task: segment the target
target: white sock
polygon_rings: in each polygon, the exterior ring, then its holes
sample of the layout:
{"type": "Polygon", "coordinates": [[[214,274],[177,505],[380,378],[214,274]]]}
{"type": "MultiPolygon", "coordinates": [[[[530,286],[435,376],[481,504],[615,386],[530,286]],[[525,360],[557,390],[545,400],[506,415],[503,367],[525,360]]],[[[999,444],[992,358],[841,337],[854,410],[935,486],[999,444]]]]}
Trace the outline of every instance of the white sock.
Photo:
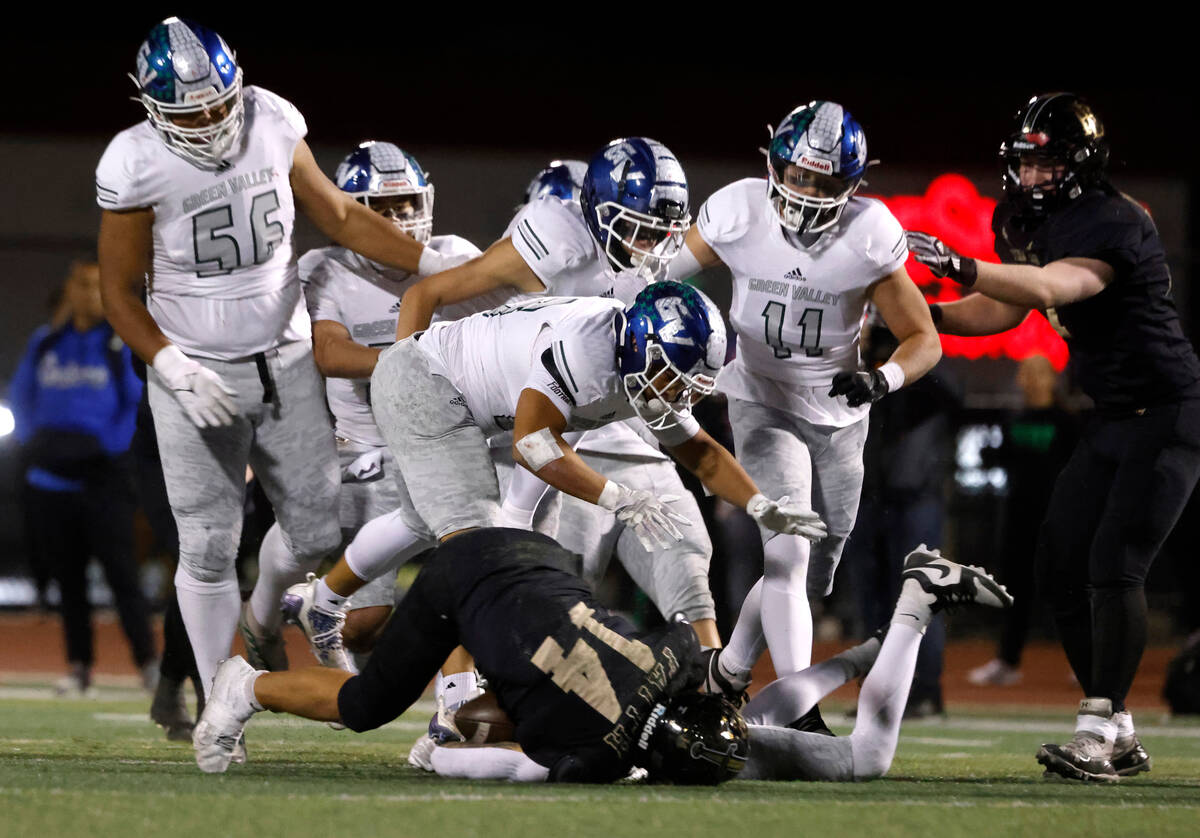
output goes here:
{"type": "Polygon", "coordinates": [[[288,547],[279,524],[275,522],[267,532],[259,549],[258,562],[258,578],[249,601],[251,610],[259,625],[271,633],[277,632],[282,624],[280,602],[288,587],[304,580],[306,573],[316,567],[316,562],[301,564],[288,547]]]}
{"type": "Polygon", "coordinates": [[[339,595],[332,591],[326,582],[324,576],[317,581],[315,591],[314,601],[317,606],[328,611],[340,611],[349,597],[339,595]]]}
{"type": "Polygon", "coordinates": [[[265,671],[257,671],[247,678],[245,685],[247,700],[256,713],[265,709],[257,699],[255,693],[254,686],[259,677],[265,673],[265,671]]]}
{"type": "Polygon", "coordinates": [[[1107,699],[1090,697],[1084,699],[1081,703],[1075,726],[1076,732],[1088,732],[1100,737],[1109,743],[1115,742],[1118,730],[1118,721],[1111,708],[1111,701],[1107,699]]]}
{"type": "Polygon", "coordinates": [[[344,557],[352,572],[361,579],[368,582],[401,565],[427,549],[437,546],[436,539],[414,532],[404,521],[399,509],[373,519],[361,527],[345,551],[344,557]]]}
{"type": "Polygon", "coordinates": [[[1117,725],[1116,739],[1125,740],[1131,739],[1135,734],[1135,729],[1130,712],[1128,710],[1113,714],[1113,718],[1117,725]]]}
{"type": "Polygon", "coordinates": [[[931,604],[934,600],[933,595],[924,591],[916,580],[908,579],[903,582],[901,592],[890,623],[894,626],[900,624],[915,628],[923,634],[932,618],[931,604]]]}
{"type": "Polygon", "coordinates": [[[477,690],[478,684],[476,673],[471,671],[443,675],[442,688],[442,693],[447,710],[455,710],[473,697],[477,690]]]}
{"type": "Polygon", "coordinates": [[[722,649],[718,663],[721,673],[731,680],[749,682],[751,670],[766,648],[766,642],[762,630],[761,607],[761,594],[763,582],[761,577],[751,589],[744,600],[728,644],[722,649]]]}
{"type": "Polygon", "coordinates": [[[880,776],[887,771],[894,756],[904,709],[907,702],[923,632],[908,619],[892,623],[874,665],[864,681],[857,708],[856,724],[850,737],[855,777],[861,779],[880,776]]]}
{"type": "Polygon", "coordinates": [[[799,536],[776,535],[764,544],[765,569],[762,593],[762,628],[776,673],[780,676],[803,669],[811,663],[813,632],[812,616],[807,593],[807,573],[810,545],[807,539],[799,536]]]}
{"type": "Polygon", "coordinates": [[[210,694],[216,669],[220,661],[229,657],[242,603],[233,563],[218,582],[203,582],[189,575],[182,564],[176,569],[175,582],[177,596],[186,631],[193,650],[198,671],[206,698],[210,694]]]}

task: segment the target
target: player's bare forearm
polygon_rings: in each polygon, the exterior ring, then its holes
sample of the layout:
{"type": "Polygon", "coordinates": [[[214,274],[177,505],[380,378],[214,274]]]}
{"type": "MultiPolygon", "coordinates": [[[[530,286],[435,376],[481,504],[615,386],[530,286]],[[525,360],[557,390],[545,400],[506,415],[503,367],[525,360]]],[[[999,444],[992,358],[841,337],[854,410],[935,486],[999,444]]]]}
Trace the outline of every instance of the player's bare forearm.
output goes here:
{"type": "Polygon", "coordinates": [[[671,455],[682,465],[690,471],[713,493],[739,508],[744,508],[752,497],[759,491],[751,478],[728,450],[701,429],[698,434],[688,441],[670,448],[671,455]]]}
{"type": "Polygon", "coordinates": [[[469,300],[497,289],[510,289],[515,292],[540,293],[545,290],[545,286],[524,260],[508,238],[495,242],[482,254],[460,265],[422,279],[405,292],[397,324],[397,340],[427,328],[438,307],[469,300]]]}
{"type": "Polygon", "coordinates": [[[937,328],[941,333],[960,336],[974,337],[997,334],[1019,326],[1029,314],[1029,308],[1004,303],[976,293],[956,301],[937,304],[940,312],[937,328]]]}
{"type": "Polygon", "coordinates": [[[593,504],[597,503],[608,479],[592,469],[559,437],[558,441],[563,455],[534,472],[514,446],[514,456],[518,463],[532,472],[551,487],[593,504]]]}
{"type": "Polygon", "coordinates": [[[254,685],[255,698],[267,711],[282,712],[318,721],[333,722],[341,721],[338,706],[338,694],[342,686],[353,675],[342,670],[316,666],[290,671],[265,673],[257,678],[254,685]]]}
{"type": "Polygon", "coordinates": [[[903,369],[905,382],[915,381],[929,371],[941,359],[941,345],[927,305],[922,294],[902,266],[870,287],[868,294],[889,329],[898,341],[898,346],[889,359],[903,369]]]}
{"type": "Polygon", "coordinates": [[[142,301],[141,292],[151,265],[153,210],[146,209],[123,212],[103,211],[98,239],[101,295],[106,318],[123,341],[147,364],[152,363],[155,355],[169,343],[142,301]]]}
{"type": "Polygon", "coordinates": [[[349,333],[342,324],[329,321],[316,321],[313,325],[313,341],[314,357],[319,371],[327,378],[365,379],[371,376],[382,349],[378,347],[368,347],[357,343],[350,338],[349,333]]]}
{"type": "Polygon", "coordinates": [[[1083,258],[1070,258],[1053,262],[1044,266],[999,264],[977,261],[977,276],[972,289],[1000,302],[1032,309],[1042,310],[1075,302],[1098,294],[1115,276],[1115,271],[1103,261],[1083,258]]]}

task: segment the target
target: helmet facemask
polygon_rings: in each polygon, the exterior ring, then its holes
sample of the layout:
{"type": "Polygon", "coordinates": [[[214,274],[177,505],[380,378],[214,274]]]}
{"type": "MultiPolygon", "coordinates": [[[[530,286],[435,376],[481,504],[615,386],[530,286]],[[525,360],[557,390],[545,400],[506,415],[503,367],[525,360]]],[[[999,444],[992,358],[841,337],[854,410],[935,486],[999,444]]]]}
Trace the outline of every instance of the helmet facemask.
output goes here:
{"type": "Polygon", "coordinates": [[[242,72],[239,66],[234,80],[225,91],[221,92],[212,87],[187,93],[183,103],[175,104],[160,101],[145,92],[135,99],[145,107],[151,125],[163,141],[173,152],[201,168],[216,169],[222,166],[225,158],[239,138],[244,122],[245,113],[242,92],[242,72]]]}
{"type": "Polygon", "coordinates": [[[683,207],[673,202],[662,201],[658,214],[641,213],[613,202],[602,203],[595,209],[597,226],[606,233],[604,247],[606,258],[615,271],[632,270],[649,282],[661,277],[670,261],[679,253],[691,222],[683,207]]]}
{"type": "Polygon", "coordinates": [[[681,370],[670,361],[656,336],[647,336],[644,369],[621,376],[626,396],[640,419],[652,430],[662,430],[677,426],[691,415],[692,405],[715,390],[715,378],[705,374],[681,370]]]}
{"type": "Polygon", "coordinates": [[[861,183],[861,177],[842,179],[830,173],[819,172],[802,164],[796,164],[773,154],[768,154],[768,198],[785,230],[798,234],[822,232],[836,224],[849,200],[861,183]]]}
{"type": "Polygon", "coordinates": [[[422,244],[427,244],[432,237],[434,190],[432,183],[425,186],[409,186],[392,189],[386,189],[356,197],[361,203],[389,220],[398,228],[422,244]]]}

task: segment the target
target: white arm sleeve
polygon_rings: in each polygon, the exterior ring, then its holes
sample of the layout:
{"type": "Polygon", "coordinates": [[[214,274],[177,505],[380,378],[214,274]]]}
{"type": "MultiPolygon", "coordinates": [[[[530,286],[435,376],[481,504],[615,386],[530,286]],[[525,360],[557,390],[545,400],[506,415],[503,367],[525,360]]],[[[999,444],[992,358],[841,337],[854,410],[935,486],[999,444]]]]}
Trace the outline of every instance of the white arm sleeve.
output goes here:
{"type": "Polygon", "coordinates": [[[467,779],[500,779],[512,782],[545,782],[549,775],[549,769],[535,762],[521,751],[500,747],[455,747],[439,746],[434,749],[431,760],[434,771],[440,776],[467,779]]]}

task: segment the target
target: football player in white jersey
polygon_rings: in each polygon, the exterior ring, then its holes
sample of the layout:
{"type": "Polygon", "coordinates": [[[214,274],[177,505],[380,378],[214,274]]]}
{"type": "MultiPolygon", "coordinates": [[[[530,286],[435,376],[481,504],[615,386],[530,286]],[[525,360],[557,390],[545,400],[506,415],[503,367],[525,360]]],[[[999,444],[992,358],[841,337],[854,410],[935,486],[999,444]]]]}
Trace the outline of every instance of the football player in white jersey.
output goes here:
{"type": "Polygon", "coordinates": [[[670,276],[681,277],[723,262],[734,275],[730,319],[738,335],[736,356],[722,376],[738,458],[768,494],[812,507],[828,525],[829,536],[811,545],[807,540],[763,530],[765,574],[749,595],[727,648],[711,661],[717,678],[743,688],[756,658],[754,638],[764,635],[779,676],[808,667],[811,658],[812,624],[809,599],[830,593],[835,569],[856,516],[863,477],[862,452],[870,403],[926,373],[940,359],[940,344],[922,295],[903,268],[907,253],[902,227],[880,201],[854,196],[868,164],[865,136],[857,121],[837,103],[816,100],[791,112],[774,131],[768,152],[768,177],[740,180],[717,191],[704,203],[681,256],[670,265],[670,276]],[[900,346],[880,369],[860,371],[859,333],[867,302],[874,302],[900,346]]]}
{"type": "MultiPolygon", "coordinates": [[[[369,521],[387,513],[412,511],[393,459],[376,426],[369,399],[369,379],[381,350],[393,343],[400,296],[417,278],[413,273],[373,261],[346,248],[335,245],[307,252],[298,263],[312,325],[315,362],[326,379],[326,396],[333,418],[341,476],[339,515],[344,545],[369,521]]],[[[432,236],[434,187],[416,159],[389,142],[364,142],[341,162],[333,178],[340,189],[452,263],[465,261],[481,252],[470,242],[455,235],[432,236]]],[[[352,668],[344,651],[365,654],[390,613],[394,600],[394,582],[398,563],[437,543],[411,514],[405,518],[418,527],[373,527],[359,547],[399,555],[396,567],[371,582],[345,605],[346,624],[324,627],[314,648],[324,661],[342,668],[352,668]]],[[[481,298],[475,310],[438,312],[438,317],[459,315],[500,305],[504,298],[481,298]]],[[[279,608],[279,599],[261,603],[262,610],[279,608]]],[[[266,538],[278,537],[278,523],[266,538]]],[[[250,605],[258,606],[256,590],[250,605]]]]}
{"type": "MultiPolygon", "coordinates": [[[[290,241],[297,206],[330,238],[381,263],[427,273],[443,266],[442,257],[342,192],[320,172],[304,139],[306,124],[292,104],[265,89],[242,86],[242,71],[226,43],[213,30],[172,17],[152,29],[138,52],[135,82],[149,119],[116,135],[96,169],[98,203],[103,211],[98,242],[105,313],[117,332],[150,367],[149,386],[168,494],[180,533],[180,561],[175,581],[181,609],[206,690],[219,660],[228,656],[241,604],[233,563],[241,524],[245,471],[250,464],[266,488],[281,525],[279,544],[265,544],[259,561],[268,569],[258,583],[275,587],[263,600],[275,601],[296,578],[269,571],[278,563],[312,567],[341,540],[336,513],[339,470],[319,375],[312,360],[311,333],[290,241]]],[[[278,609],[243,614],[250,654],[270,669],[287,666],[278,634],[278,609]]]]}
{"type": "MultiPolygon", "coordinates": [[[[621,484],[652,491],[659,496],[676,496],[671,509],[689,519],[692,525],[679,528],[683,538],[663,550],[650,550],[608,510],[566,494],[552,493],[539,504],[535,526],[583,558],[583,578],[594,585],[601,580],[614,553],[640,589],[644,590],[666,618],[681,612],[693,626],[704,648],[721,645],[715,622],[715,607],[707,578],[712,546],[698,506],[681,482],[672,460],[662,452],[639,419],[632,419],[584,433],[574,448],[588,466],[621,484]]],[[[509,225],[504,237],[513,237],[521,224],[553,248],[559,242],[591,234],[581,216],[571,211],[572,227],[562,228],[559,207],[540,207],[534,202],[558,200],[577,204],[588,177],[599,177],[611,182],[611,162],[600,154],[593,169],[581,161],[556,161],[536,176],[525,193],[530,197],[509,225]]],[[[602,291],[607,287],[598,277],[614,273],[612,265],[602,260],[596,248],[596,287],[602,291]]],[[[643,282],[624,283],[618,294],[627,304],[626,289],[638,291],[643,282]]],[[[502,512],[515,509],[514,492],[508,492],[502,512]]],[[[493,450],[502,456],[512,449],[510,442],[493,450]]],[[[592,212],[600,190],[591,184],[592,212]]],[[[547,273],[547,283],[552,289],[555,277],[547,273]]],[[[518,472],[518,482],[529,472],[518,472]]]]}

